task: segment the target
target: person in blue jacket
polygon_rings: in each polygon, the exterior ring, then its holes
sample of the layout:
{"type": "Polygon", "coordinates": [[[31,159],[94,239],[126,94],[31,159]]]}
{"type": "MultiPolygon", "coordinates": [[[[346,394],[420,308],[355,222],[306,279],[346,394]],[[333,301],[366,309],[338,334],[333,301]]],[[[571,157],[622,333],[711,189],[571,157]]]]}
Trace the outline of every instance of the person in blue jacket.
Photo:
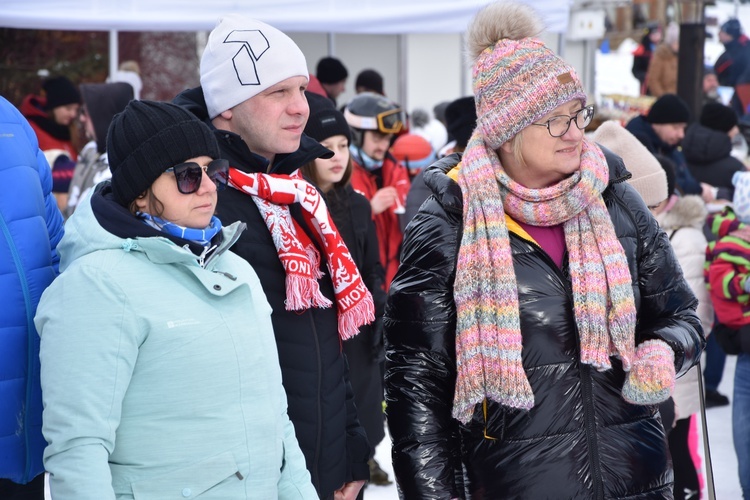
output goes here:
{"type": "Polygon", "coordinates": [[[44,479],[42,458],[45,442],[42,433],[42,404],[39,377],[39,338],[32,320],[42,293],[56,276],[59,262],[56,246],[63,234],[63,220],[53,196],[51,170],[39,147],[35,133],[18,110],[4,98],[0,97],[0,298],[0,425],[0,499],[44,499],[44,479]]]}
{"type": "Polygon", "coordinates": [[[271,310],[255,270],[229,249],[247,227],[241,221],[224,227],[215,215],[218,189],[227,183],[228,161],[217,159],[220,149],[210,129],[189,112],[174,104],[134,100],[111,122],[106,142],[112,179],[98,184],[66,222],[66,233],[60,244],[60,276],[42,296],[35,320],[41,338],[40,359],[44,407],[43,432],[48,444],[43,456],[54,500],[165,499],[169,498],[305,500],[317,498],[289,417],[271,321],[271,310]]]}

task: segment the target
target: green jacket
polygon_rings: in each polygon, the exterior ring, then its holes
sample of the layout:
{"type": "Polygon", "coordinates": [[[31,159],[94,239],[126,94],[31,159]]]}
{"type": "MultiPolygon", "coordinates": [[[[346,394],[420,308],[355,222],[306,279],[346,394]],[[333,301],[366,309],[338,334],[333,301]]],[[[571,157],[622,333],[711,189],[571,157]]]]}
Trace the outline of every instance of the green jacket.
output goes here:
{"type": "MultiPolygon", "coordinates": [[[[43,432],[48,444],[44,457],[54,500],[155,499],[181,498],[220,499],[313,499],[317,497],[286,411],[286,402],[270,318],[271,311],[254,270],[228,249],[245,226],[238,223],[223,229],[223,242],[205,260],[164,236],[120,238],[105,229],[113,215],[128,222],[126,210],[107,198],[107,182],[81,204],[66,225],[66,234],[60,245],[61,276],[42,296],[35,321],[41,337],[41,377],[44,403],[43,432]]],[[[131,216],[136,233],[146,225],[131,216]]]]}

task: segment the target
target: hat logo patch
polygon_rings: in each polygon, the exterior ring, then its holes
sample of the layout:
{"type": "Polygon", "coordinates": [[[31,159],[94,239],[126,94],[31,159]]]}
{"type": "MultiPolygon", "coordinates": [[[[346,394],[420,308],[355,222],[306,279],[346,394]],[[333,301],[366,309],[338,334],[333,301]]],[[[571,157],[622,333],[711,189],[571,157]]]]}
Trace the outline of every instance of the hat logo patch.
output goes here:
{"type": "Polygon", "coordinates": [[[240,85],[259,85],[261,84],[258,74],[256,63],[270,47],[269,41],[260,30],[234,30],[228,34],[223,43],[240,43],[242,46],[232,58],[233,65],[240,85]]]}
{"type": "Polygon", "coordinates": [[[560,84],[565,84],[573,82],[573,78],[570,72],[567,72],[557,76],[557,78],[560,84]]]}
{"type": "Polygon", "coordinates": [[[321,119],[320,122],[321,126],[325,126],[334,125],[336,124],[336,118],[333,116],[329,116],[321,119]]]}

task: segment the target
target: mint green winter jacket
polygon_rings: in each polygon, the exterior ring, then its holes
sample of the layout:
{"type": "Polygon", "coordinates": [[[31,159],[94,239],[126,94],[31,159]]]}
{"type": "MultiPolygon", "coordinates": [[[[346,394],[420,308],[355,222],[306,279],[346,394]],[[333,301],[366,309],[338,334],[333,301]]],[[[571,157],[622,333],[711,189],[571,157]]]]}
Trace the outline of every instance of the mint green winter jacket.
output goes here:
{"type": "MultiPolygon", "coordinates": [[[[59,246],[61,275],[43,294],[35,320],[41,339],[41,378],[44,404],[43,432],[48,444],[43,456],[53,500],[159,499],[317,499],[289,418],[270,317],[271,311],[253,268],[228,250],[244,227],[237,223],[223,229],[223,243],[202,263],[192,252],[161,236],[123,240],[100,226],[87,197],[66,224],[66,235],[59,246]]],[[[111,204],[97,188],[97,206],[111,204]]]]}

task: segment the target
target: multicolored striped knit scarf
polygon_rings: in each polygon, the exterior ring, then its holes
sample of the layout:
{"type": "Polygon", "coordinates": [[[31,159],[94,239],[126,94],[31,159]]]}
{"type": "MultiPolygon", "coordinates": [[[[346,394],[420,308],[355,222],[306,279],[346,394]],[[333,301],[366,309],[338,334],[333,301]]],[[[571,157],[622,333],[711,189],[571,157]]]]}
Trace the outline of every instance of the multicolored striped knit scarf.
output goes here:
{"type": "Polygon", "coordinates": [[[609,355],[620,357],[625,371],[629,370],[633,359],[636,312],[628,263],[601,195],[608,183],[608,166],[602,153],[596,145],[584,140],[579,171],[554,186],[540,189],[525,188],[511,179],[505,172],[496,153],[486,145],[479,134],[474,134],[469,143],[457,178],[464,198],[462,239],[458,255],[454,294],[457,310],[457,331],[456,344],[457,376],[453,410],[453,417],[465,423],[471,419],[476,404],[487,398],[509,407],[528,410],[534,406],[534,396],[522,364],[522,333],[520,329],[518,293],[505,215],[530,225],[547,226],[563,224],[574,298],[574,313],[580,337],[580,361],[603,371],[611,367],[609,355]]]}
{"type": "Polygon", "coordinates": [[[229,169],[229,185],[250,196],[255,203],[269,230],[286,273],[286,297],[285,306],[287,310],[303,310],[312,307],[328,308],[332,302],[321,293],[317,280],[323,276],[319,268],[320,256],[312,241],[291,215],[288,206],[293,203],[299,203],[307,226],[312,229],[325,251],[326,264],[332,280],[338,313],[338,327],[340,339],[346,340],[356,335],[362,325],[370,323],[375,320],[373,299],[358,270],[317,189],[303,179],[298,170],[289,175],[273,175],[243,172],[234,168],[229,169]]]}

